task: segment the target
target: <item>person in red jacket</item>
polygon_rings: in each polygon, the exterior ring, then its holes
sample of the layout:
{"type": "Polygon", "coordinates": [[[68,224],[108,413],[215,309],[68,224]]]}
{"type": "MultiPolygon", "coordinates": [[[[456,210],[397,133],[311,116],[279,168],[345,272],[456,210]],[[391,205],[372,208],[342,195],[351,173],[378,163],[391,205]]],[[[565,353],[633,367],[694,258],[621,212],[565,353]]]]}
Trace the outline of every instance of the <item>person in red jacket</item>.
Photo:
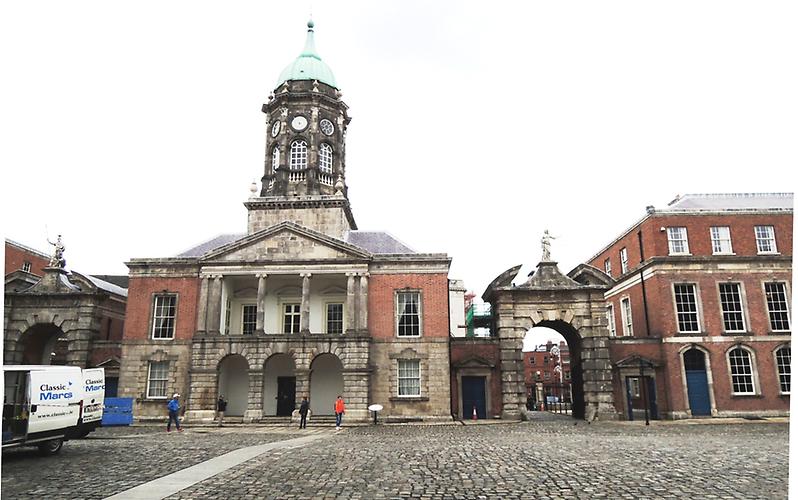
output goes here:
{"type": "Polygon", "coordinates": [[[341,395],[337,395],[339,396],[335,402],[334,407],[336,418],[336,430],[341,430],[342,417],[345,412],[345,406],[344,401],[341,395]]]}

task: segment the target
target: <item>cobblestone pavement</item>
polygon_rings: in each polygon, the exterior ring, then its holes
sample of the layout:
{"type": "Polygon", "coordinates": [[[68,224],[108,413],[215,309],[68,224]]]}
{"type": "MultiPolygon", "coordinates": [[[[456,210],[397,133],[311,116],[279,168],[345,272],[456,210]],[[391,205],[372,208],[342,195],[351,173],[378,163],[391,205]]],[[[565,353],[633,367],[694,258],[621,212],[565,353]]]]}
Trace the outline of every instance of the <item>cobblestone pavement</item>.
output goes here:
{"type": "MultiPolygon", "coordinates": [[[[783,423],[761,423],[698,425],[653,425],[647,428],[638,422],[584,424],[561,416],[528,422],[491,425],[401,426],[351,427],[339,432],[320,428],[304,431],[330,435],[301,448],[274,450],[191,486],[169,499],[355,498],[580,498],[787,498],[788,425],[783,423]]],[[[59,456],[41,459],[30,453],[3,454],[2,498],[100,498],[234,449],[303,435],[294,429],[231,428],[188,431],[180,435],[133,429],[101,429],[98,438],[67,443],[59,456]],[[118,439],[98,439],[103,431],[113,431],[118,439]]]]}
{"type": "Polygon", "coordinates": [[[85,439],[68,441],[56,456],[40,457],[36,448],[18,448],[3,451],[1,492],[3,500],[15,498],[66,499],[84,498],[89,499],[103,498],[239,448],[293,438],[322,430],[303,430],[270,427],[248,428],[235,427],[213,428],[188,428],[183,432],[166,433],[164,426],[154,427],[122,427],[100,428],[85,439]]]}

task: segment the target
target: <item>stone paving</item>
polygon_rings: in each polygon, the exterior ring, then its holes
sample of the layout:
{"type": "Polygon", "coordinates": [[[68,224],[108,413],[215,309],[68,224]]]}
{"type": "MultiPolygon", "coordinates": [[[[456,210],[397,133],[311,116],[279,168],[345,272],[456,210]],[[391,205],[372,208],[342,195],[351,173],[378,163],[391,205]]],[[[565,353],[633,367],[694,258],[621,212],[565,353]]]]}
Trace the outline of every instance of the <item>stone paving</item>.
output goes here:
{"type": "Polygon", "coordinates": [[[34,452],[4,452],[3,459],[2,498],[101,498],[239,447],[287,439],[311,433],[325,433],[325,437],[301,448],[273,450],[178,492],[171,499],[348,498],[376,499],[385,498],[540,498],[544,499],[581,498],[787,498],[788,455],[788,425],[784,423],[747,423],[695,425],[657,423],[647,428],[638,422],[605,422],[588,425],[562,416],[525,422],[490,425],[418,425],[349,427],[338,433],[330,429],[299,430],[252,427],[213,429],[190,429],[179,435],[148,429],[101,429],[94,439],[68,442],[58,457],[38,458],[34,452]]]}
{"type": "Polygon", "coordinates": [[[57,455],[41,458],[35,448],[18,448],[3,451],[1,493],[3,500],[13,498],[72,499],[78,498],[95,499],[103,498],[239,448],[288,439],[301,435],[299,429],[271,428],[250,428],[245,430],[233,427],[215,428],[188,428],[183,432],[165,432],[165,426],[153,427],[122,427],[100,428],[85,439],[67,441],[57,455]]]}

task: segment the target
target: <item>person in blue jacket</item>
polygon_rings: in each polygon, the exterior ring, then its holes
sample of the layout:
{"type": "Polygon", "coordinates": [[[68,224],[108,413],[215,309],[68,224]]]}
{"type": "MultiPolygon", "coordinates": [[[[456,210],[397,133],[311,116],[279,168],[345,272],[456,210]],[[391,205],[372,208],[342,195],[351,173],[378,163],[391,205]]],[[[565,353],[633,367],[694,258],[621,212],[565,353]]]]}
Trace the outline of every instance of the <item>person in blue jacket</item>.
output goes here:
{"type": "Polygon", "coordinates": [[[171,424],[174,419],[176,427],[179,432],[183,432],[179,422],[179,412],[180,408],[179,399],[180,395],[177,393],[175,393],[172,398],[167,404],[169,415],[169,420],[167,426],[167,432],[171,432],[171,424]]]}

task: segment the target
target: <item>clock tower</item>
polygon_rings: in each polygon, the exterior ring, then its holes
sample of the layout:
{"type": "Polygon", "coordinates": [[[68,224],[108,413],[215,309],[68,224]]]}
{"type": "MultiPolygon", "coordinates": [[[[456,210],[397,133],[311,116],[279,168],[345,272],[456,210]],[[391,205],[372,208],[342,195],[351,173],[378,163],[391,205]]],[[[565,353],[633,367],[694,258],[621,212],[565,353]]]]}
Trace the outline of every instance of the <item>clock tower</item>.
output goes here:
{"type": "Polygon", "coordinates": [[[266,116],[266,148],[264,173],[259,197],[252,197],[245,204],[249,211],[248,233],[252,233],[283,221],[288,220],[339,238],[348,230],[356,228],[348,200],[345,170],[345,137],[350,118],[331,69],[321,59],[316,51],[314,39],[314,23],[309,20],[305,46],[301,54],[281,72],[275,88],[262,108],[266,116]]]}

